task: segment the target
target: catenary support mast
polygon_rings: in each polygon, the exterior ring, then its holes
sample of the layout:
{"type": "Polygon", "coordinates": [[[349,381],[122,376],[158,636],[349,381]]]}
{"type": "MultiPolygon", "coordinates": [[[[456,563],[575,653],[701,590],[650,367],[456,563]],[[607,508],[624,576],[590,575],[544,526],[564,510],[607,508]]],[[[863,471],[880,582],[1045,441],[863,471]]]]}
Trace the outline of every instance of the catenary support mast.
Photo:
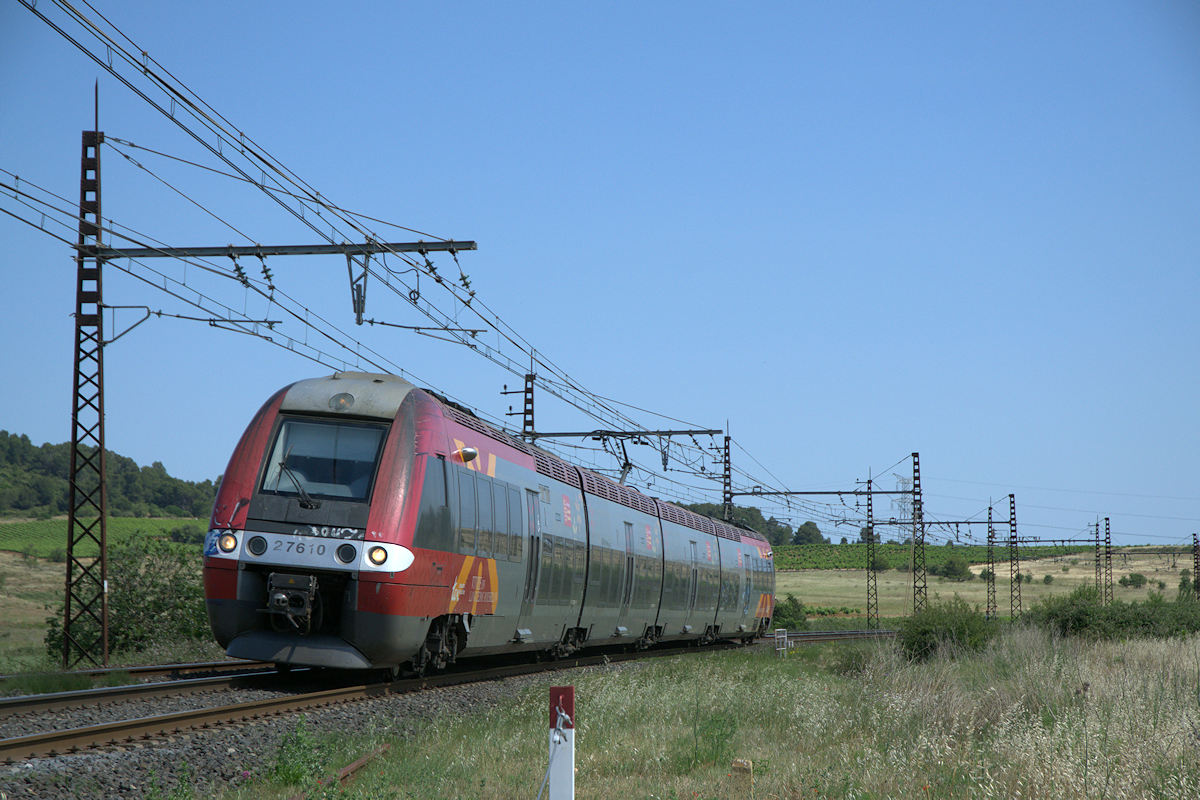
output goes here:
{"type": "Polygon", "coordinates": [[[85,661],[93,665],[108,665],[108,637],[106,536],[107,512],[103,385],[102,267],[105,260],[97,254],[101,239],[101,193],[100,148],[104,133],[94,130],[82,132],[79,220],[76,260],[75,342],[69,492],[67,556],[64,605],[62,663],[64,670],[85,661]]]}

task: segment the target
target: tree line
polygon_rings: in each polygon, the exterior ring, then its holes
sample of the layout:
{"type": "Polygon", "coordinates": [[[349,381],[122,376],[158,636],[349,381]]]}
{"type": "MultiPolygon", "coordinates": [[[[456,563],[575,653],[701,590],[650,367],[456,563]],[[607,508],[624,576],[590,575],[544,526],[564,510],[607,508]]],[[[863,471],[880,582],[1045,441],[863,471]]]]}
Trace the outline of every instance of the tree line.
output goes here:
{"type": "MultiPolygon", "coordinates": [[[[774,517],[765,518],[759,508],[733,505],[732,510],[732,522],[754,529],[776,547],[789,544],[830,544],[829,539],[823,536],[817,524],[811,521],[807,521],[796,528],[774,517]]],[[[702,515],[723,519],[723,505],[716,503],[699,503],[682,506],[702,515]]]]}
{"type": "MultiPolygon", "coordinates": [[[[34,445],[27,435],[0,431],[0,516],[46,517],[67,513],[69,504],[68,482],[71,448],[69,443],[34,445]]],[[[216,481],[191,482],[170,476],[161,462],[156,461],[148,466],[139,466],[134,460],[108,450],[106,454],[107,489],[109,513],[115,516],[140,517],[154,516],[177,517],[208,517],[215,497],[216,481]]]]}

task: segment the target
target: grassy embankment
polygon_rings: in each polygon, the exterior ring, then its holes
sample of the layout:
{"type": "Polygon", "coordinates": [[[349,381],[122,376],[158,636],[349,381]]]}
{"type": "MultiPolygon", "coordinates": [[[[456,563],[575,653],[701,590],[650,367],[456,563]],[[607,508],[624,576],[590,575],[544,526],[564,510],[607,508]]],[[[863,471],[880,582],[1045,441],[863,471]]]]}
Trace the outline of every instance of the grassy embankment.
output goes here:
{"type": "Polygon", "coordinates": [[[1005,632],[979,655],[941,654],[924,664],[908,663],[890,642],[815,646],[781,660],[766,647],[640,663],[634,666],[545,678],[496,705],[461,717],[431,721],[380,720],[378,729],[351,739],[341,732],[310,729],[302,736],[308,747],[281,754],[279,763],[225,794],[226,800],[271,800],[305,788],[318,798],[312,780],[390,740],[390,753],[371,763],[343,796],[347,798],[503,798],[535,796],[547,762],[546,697],[551,684],[574,683],[577,697],[577,796],[600,799],[929,797],[946,798],[1200,797],[1200,711],[1198,707],[1200,639],[1098,643],[1054,638],[1038,630],[1019,628],[1005,632]],[[753,760],[755,780],[752,792],[730,769],[734,757],[753,760]]]}
{"type": "MultiPolygon", "coordinates": [[[[0,620],[0,673],[49,670],[58,666],[47,654],[43,643],[50,607],[61,603],[63,599],[66,564],[50,558],[65,559],[67,521],[63,518],[28,522],[0,523],[0,620]]],[[[206,520],[152,518],[111,518],[108,525],[109,542],[121,541],[138,531],[161,536],[176,528],[188,526],[201,530],[206,528],[206,520]]],[[[140,653],[136,663],[163,662],[222,657],[219,649],[194,643],[164,652],[140,653]]],[[[85,556],[95,554],[93,546],[81,548],[85,556]]],[[[195,568],[200,569],[199,548],[195,568]]]]}
{"type": "MultiPolygon", "coordinates": [[[[809,607],[855,609],[850,619],[860,616],[865,620],[866,571],[848,569],[783,571],[777,574],[776,593],[779,600],[791,593],[809,607]]],[[[1113,553],[1113,590],[1115,599],[1145,601],[1151,591],[1162,591],[1169,598],[1175,597],[1181,569],[1190,568],[1190,559],[1176,556],[1138,553],[1134,547],[1113,553]],[[1120,577],[1139,572],[1148,578],[1147,585],[1137,589],[1118,586],[1120,577]],[[1158,587],[1160,581],[1166,586],[1165,591],[1158,587]]],[[[1032,581],[1021,585],[1022,607],[1027,608],[1045,597],[1068,593],[1080,585],[1095,583],[1094,559],[1082,553],[1021,562],[1021,573],[1032,575],[1032,581]],[[1043,582],[1047,574],[1053,578],[1050,584],[1043,582]]],[[[912,613],[912,573],[895,570],[877,572],[880,617],[900,617],[912,613]]],[[[987,585],[985,580],[955,581],[928,575],[927,592],[931,601],[938,596],[948,598],[956,594],[972,605],[986,606],[987,585]]],[[[999,615],[1007,617],[1010,607],[1010,576],[1008,562],[997,562],[996,596],[999,615]]],[[[828,618],[809,616],[810,628],[836,627],[828,618]]],[[[977,576],[983,565],[975,564],[970,568],[977,576]]],[[[847,619],[845,615],[833,619],[847,619]]]]}

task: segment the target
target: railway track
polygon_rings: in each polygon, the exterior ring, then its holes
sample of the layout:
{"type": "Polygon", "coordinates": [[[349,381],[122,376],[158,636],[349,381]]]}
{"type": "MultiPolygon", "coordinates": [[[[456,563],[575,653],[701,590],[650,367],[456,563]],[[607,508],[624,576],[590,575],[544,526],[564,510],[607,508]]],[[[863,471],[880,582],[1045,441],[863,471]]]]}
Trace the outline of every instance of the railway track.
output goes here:
{"type": "MultiPolygon", "coordinates": [[[[478,670],[465,670],[403,680],[337,686],[184,711],[112,721],[106,723],[0,739],[0,763],[10,764],[16,761],[78,752],[95,748],[145,741],[188,731],[329,706],[445,687],[578,667],[652,657],[664,657],[698,650],[693,646],[656,649],[637,653],[605,653],[549,662],[511,664],[478,670]]],[[[16,698],[0,701],[0,716],[114,702],[133,697],[144,698],[241,687],[273,682],[277,687],[281,676],[273,674],[223,676],[16,698]]],[[[807,631],[788,634],[788,642],[824,642],[884,638],[894,635],[894,631],[807,631]]]]}
{"type": "MultiPolygon", "coordinates": [[[[196,729],[393,695],[556,670],[650,657],[661,657],[696,651],[696,647],[680,647],[637,653],[602,654],[547,662],[515,664],[471,671],[451,672],[419,678],[336,687],[187,711],[121,720],[89,726],[0,739],[0,763],[10,764],[14,761],[79,752],[88,749],[148,740],[196,729]]],[[[106,689],[95,689],[93,697],[102,700],[106,689]]],[[[20,713],[19,704],[14,702],[12,713],[20,713]]],[[[163,686],[178,686],[179,681],[163,686]]]]}
{"type": "MultiPolygon", "coordinates": [[[[134,679],[157,678],[180,679],[186,677],[231,672],[272,669],[274,665],[270,662],[239,660],[225,660],[213,662],[195,662],[160,665],[150,665],[78,670],[67,673],[73,676],[80,676],[97,681],[116,675],[127,675],[134,679]]],[[[12,675],[0,675],[0,688],[22,676],[12,675]]]]}
{"type": "MultiPolygon", "coordinates": [[[[788,645],[836,641],[846,641],[868,639],[894,638],[897,632],[893,630],[852,630],[848,631],[809,631],[787,632],[788,645]]],[[[761,640],[768,643],[774,642],[773,637],[769,635],[761,640]]]]}

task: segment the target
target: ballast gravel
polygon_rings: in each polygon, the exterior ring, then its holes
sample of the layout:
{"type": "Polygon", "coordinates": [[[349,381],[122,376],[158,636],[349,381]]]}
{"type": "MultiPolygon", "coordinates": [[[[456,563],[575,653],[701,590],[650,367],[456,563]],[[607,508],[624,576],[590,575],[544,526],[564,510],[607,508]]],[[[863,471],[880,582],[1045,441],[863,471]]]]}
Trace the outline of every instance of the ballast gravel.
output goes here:
{"type": "MultiPolygon", "coordinates": [[[[208,730],[187,731],[172,736],[84,753],[44,758],[0,766],[0,800],[65,800],[122,798],[132,800],[170,796],[181,783],[190,784],[194,797],[209,797],[263,775],[272,768],[281,739],[297,727],[299,715],[291,714],[232,724],[208,730]]],[[[332,731],[374,732],[383,736],[402,738],[412,735],[418,722],[439,717],[473,713],[496,704],[533,683],[546,680],[546,673],[449,687],[344,704],[304,712],[307,728],[316,736],[332,731]]],[[[161,714],[204,706],[203,695],[122,703],[121,716],[161,714]]],[[[38,719],[54,716],[48,726],[79,727],[113,719],[113,713],[99,708],[38,714],[38,719]]],[[[4,737],[36,733],[33,727],[22,729],[16,721],[5,720],[4,737]]],[[[243,694],[239,689],[235,700],[231,691],[222,693],[218,704],[253,699],[251,695],[274,694],[260,691],[243,694]]],[[[636,666],[635,662],[580,668],[584,670],[618,670],[636,666]]]]}

